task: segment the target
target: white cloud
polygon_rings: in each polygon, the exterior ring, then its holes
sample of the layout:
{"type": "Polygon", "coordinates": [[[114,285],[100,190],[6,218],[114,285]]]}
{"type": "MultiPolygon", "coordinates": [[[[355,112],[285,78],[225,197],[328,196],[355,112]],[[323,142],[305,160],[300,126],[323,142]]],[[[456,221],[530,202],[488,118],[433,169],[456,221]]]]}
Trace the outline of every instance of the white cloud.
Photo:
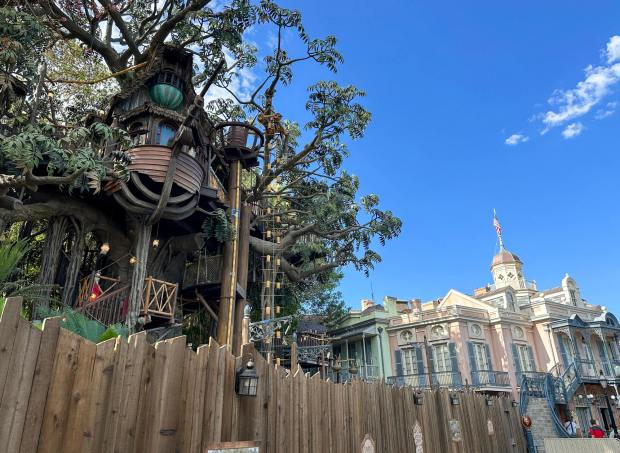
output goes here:
{"type": "MultiPolygon", "coordinates": [[[[548,102],[554,108],[540,115],[545,128],[540,134],[544,134],[552,128],[559,126],[587,114],[608,95],[612,92],[612,87],[620,81],[620,36],[616,35],[611,37],[602,53],[605,57],[605,64],[595,66],[589,65],[585,70],[585,78],[573,88],[568,90],[556,90],[548,102]]],[[[597,110],[597,119],[611,115],[614,111],[614,107],[597,110]]]]}
{"type": "Polygon", "coordinates": [[[620,36],[615,34],[609,41],[607,45],[607,49],[606,54],[608,64],[611,64],[619,60],[620,60],[620,36]]]}
{"type": "Polygon", "coordinates": [[[512,135],[505,139],[505,144],[512,146],[514,146],[518,144],[527,142],[529,139],[529,137],[521,134],[512,134],[512,135]]]}
{"type": "Polygon", "coordinates": [[[546,128],[543,132],[586,114],[606,96],[609,94],[613,85],[620,81],[620,62],[610,66],[599,66],[586,68],[586,78],[578,83],[575,89],[567,90],[557,90],[549,101],[550,104],[558,106],[556,110],[550,110],[543,115],[543,122],[546,128]]]}
{"type": "Polygon", "coordinates": [[[602,119],[606,118],[610,116],[615,113],[615,109],[617,105],[617,102],[608,102],[605,107],[598,110],[597,110],[595,118],[599,120],[602,119]]]}
{"type": "Polygon", "coordinates": [[[574,138],[575,137],[581,134],[584,128],[583,124],[582,124],[578,122],[576,123],[572,123],[567,126],[562,132],[562,136],[566,139],[574,138]]]}

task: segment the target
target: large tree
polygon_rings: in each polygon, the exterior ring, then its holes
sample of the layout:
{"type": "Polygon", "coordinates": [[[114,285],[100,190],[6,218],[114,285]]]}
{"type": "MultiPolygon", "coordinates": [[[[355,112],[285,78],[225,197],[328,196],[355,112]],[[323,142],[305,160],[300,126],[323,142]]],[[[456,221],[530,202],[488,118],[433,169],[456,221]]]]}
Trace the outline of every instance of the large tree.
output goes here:
{"type": "MultiPolygon", "coordinates": [[[[241,118],[263,125],[266,139],[260,166],[245,172],[243,200],[262,209],[252,223],[263,232],[276,221],[278,235],[252,234],[249,244],[257,254],[277,256],[292,291],[324,288],[333,297],[333,282],[339,278],[338,268],[349,265],[366,274],[381,259],[374,246],[398,235],[402,224],[390,211],[381,209],[377,195],[359,195],[359,179],[343,169],[352,141],[362,138],[371,116],[360,102],[364,91],[329,80],[320,80],[308,87],[304,105],[308,119],[303,124],[278,112],[278,96],[294,84],[297,66],[312,63],[325,68],[324,72],[335,72],[342,59],[333,36],[313,38],[305,31],[300,12],[283,8],[271,1],[232,0],[227,2],[204,0],[35,0],[13,4],[20,17],[38,25],[34,33],[42,44],[28,58],[26,81],[31,86],[25,104],[13,109],[12,124],[21,128],[5,135],[0,158],[0,217],[8,221],[47,217],[79,200],[69,194],[49,199],[23,197],[23,190],[33,193],[39,185],[58,184],[96,191],[105,179],[123,177],[123,162],[103,162],[93,150],[105,139],[119,132],[102,126],[83,128],[71,123],[90,107],[82,102],[68,110],[62,99],[41,95],[62,88],[65,99],[86,99],[78,94],[88,88],[88,99],[101,99],[91,84],[66,84],[77,77],[62,55],[91,62],[84,78],[100,79],[103,64],[121,87],[131,83],[135,66],[145,62],[163,42],[190,50],[195,56],[195,86],[199,86],[212,74],[218,60],[226,58],[226,68],[214,82],[224,96],[207,102],[206,109],[215,121],[241,118]],[[248,30],[258,28],[276,36],[272,50],[262,53],[246,38],[248,30]],[[54,159],[49,176],[35,177],[30,170],[41,162],[42,153],[54,159]],[[238,90],[240,77],[250,71],[256,78],[252,86],[238,90]],[[32,62],[48,62],[49,73],[33,70],[32,62]],[[37,117],[26,129],[24,117],[37,117]],[[45,143],[45,150],[39,149],[39,143],[45,143]]],[[[24,32],[3,26],[0,39],[24,44],[24,32]]],[[[104,222],[91,206],[73,214],[91,222],[104,222]]],[[[16,74],[18,63],[4,64],[4,74],[16,74]]]]}

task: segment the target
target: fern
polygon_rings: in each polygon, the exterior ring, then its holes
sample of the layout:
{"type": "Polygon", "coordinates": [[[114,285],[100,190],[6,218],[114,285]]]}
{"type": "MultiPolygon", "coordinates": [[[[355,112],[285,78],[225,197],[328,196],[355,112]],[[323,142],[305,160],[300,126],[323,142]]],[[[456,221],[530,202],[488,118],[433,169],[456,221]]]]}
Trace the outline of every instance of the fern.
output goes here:
{"type": "Polygon", "coordinates": [[[216,209],[211,216],[210,214],[203,223],[202,229],[207,239],[214,238],[219,242],[231,242],[235,237],[235,231],[226,214],[223,209],[216,209]]]}

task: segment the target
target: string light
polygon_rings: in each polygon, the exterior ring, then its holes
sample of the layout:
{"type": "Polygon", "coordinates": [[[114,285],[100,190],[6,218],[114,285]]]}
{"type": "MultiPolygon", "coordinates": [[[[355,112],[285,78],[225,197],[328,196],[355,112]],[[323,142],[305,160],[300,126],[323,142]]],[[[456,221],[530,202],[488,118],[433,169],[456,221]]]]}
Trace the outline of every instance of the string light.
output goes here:
{"type": "Polygon", "coordinates": [[[154,239],[152,243],[153,247],[156,248],[160,245],[160,240],[158,239],[154,239]]]}
{"type": "Polygon", "coordinates": [[[108,255],[106,254],[110,251],[110,247],[109,243],[105,242],[101,245],[100,249],[100,253],[103,255],[108,255]]]}
{"type": "Polygon", "coordinates": [[[135,256],[131,256],[129,260],[129,264],[133,265],[137,263],[137,258],[135,256]]]}

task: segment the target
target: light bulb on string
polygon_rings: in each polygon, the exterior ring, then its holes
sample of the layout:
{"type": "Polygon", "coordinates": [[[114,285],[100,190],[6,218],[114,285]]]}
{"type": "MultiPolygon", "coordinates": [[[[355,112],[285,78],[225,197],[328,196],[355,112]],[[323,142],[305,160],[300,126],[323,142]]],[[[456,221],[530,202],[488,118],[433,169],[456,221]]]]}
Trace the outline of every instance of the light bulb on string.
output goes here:
{"type": "Polygon", "coordinates": [[[107,255],[107,254],[110,250],[110,246],[108,242],[105,242],[101,245],[100,250],[100,254],[103,255],[107,255]]]}

